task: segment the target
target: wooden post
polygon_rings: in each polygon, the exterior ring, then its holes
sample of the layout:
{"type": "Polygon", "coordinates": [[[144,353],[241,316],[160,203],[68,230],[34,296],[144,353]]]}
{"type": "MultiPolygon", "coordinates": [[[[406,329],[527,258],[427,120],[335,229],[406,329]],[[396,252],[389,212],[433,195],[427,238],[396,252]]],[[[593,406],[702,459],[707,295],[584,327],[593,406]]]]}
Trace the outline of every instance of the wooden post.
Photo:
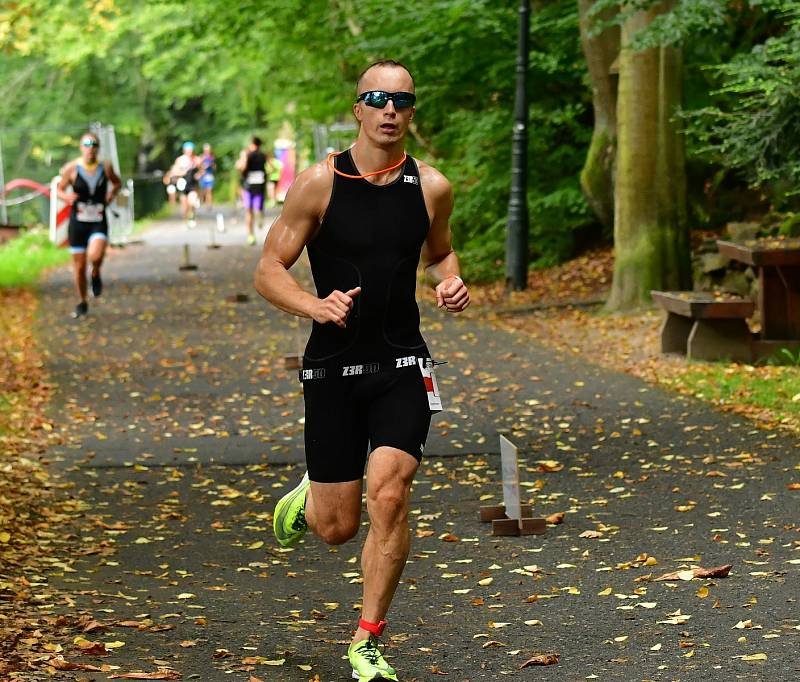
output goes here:
{"type": "Polygon", "coordinates": [[[184,256],[184,261],[183,265],[179,266],[179,271],[193,271],[198,269],[197,265],[190,262],[190,248],[189,244],[184,244],[183,252],[184,256]]]}

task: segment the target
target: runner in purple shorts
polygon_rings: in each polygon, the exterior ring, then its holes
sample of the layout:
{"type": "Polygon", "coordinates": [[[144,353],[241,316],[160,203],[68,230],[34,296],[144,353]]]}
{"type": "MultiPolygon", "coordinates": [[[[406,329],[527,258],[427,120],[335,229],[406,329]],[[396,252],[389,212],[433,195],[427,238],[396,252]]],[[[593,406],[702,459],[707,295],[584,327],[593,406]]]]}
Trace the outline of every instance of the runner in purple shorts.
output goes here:
{"type": "Polygon", "coordinates": [[[260,230],[263,226],[264,202],[267,181],[266,170],[266,156],[261,150],[262,140],[254,135],[249,146],[242,151],[235,167],[240,172],[242,181],[242,199],[246,214],[246,224],[248,233],[247,242],[253,246],[256,242],[254,231],[254,215],[258,213],[258,226],[260,230]]]}
{"type": "Polygon", "coordinates": [[[262,212],[264,203],[264,193],[252,192],[243,188],[242,193],[243,203],[246,210],[258,212],[262,212]]]}

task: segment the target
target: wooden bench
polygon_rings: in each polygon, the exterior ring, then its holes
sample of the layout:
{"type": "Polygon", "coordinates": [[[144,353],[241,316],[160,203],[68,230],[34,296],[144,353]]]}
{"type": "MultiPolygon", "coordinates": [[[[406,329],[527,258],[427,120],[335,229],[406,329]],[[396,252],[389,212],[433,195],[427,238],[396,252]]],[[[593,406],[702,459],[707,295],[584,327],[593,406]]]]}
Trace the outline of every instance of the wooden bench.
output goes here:
{"type": "Polygon", "coordinates": [[[755,303],[734,296],[720,295],[704,292],[674,291],[651,291],[652,299],[668,313],[661,329],[661,353],[681,353],[689,358],[707,360],[733,360],[745,362],[752,362],[752,335],[745,321],[754,314],[755,303]]]}

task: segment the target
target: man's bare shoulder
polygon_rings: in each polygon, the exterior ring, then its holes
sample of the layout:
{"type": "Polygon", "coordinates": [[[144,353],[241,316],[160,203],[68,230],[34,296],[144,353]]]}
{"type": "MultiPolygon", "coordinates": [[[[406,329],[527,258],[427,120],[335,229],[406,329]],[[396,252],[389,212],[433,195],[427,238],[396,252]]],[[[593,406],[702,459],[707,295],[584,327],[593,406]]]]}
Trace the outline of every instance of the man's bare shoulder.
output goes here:
{"type": "Polygon", "coordinates": [[[300,173],[293,182],[286,197],[286,205],[300,207],[321,215],[325,212],[329,201],[333,182],[333,173],[327,166],[325,160],[314,164],[300,173]]]}
{"type": "Polygon", "coordinates": [[[432,166],[422,161],[417,160],[423,192],[429,195],[431,199],[436,200],[442,199],[452,195],[452,187],[445,175],[432,166]]]}
{"type": "Polygon", "coordinates": [[[333,178],[333,173],[325,161],[319,161],[303,171],[296,177],[293,184],[298,186],[298,188],[312,192],[330,190],[332,186],[333,178]]]}

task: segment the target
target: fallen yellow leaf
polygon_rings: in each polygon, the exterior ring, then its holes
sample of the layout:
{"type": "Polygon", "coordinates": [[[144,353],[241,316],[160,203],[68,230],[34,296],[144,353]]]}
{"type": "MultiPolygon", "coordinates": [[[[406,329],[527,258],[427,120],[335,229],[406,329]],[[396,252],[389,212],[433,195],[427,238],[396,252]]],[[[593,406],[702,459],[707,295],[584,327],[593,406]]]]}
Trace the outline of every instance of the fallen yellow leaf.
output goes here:
{"type": "Polygon", "coordinates": [[[766,661],[768,658],[765,653],[756,653],[756,654],[740,656],[741,660],[749,662],[766,661]]]}

